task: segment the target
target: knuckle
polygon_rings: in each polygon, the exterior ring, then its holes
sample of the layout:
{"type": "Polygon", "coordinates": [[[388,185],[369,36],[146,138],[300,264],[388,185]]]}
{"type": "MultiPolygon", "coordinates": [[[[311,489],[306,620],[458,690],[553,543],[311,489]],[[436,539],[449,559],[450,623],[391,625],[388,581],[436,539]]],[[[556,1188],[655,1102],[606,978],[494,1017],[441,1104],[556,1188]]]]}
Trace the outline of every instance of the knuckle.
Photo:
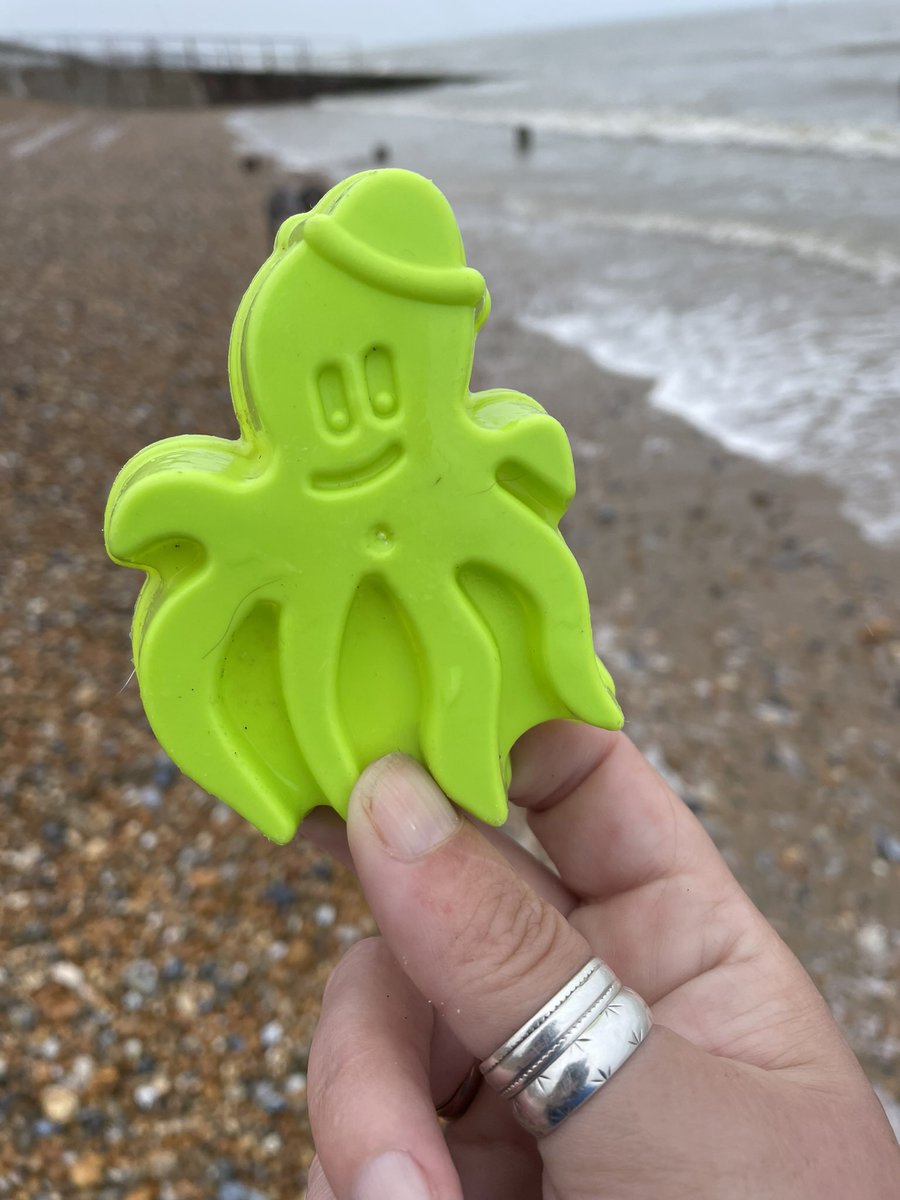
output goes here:
{"type": "Polygon", "coordinates": [[[561,933],[562,916],[525,886],[512,886],[506,873],[482,884],[474,894],[478,896],[478,901],[469,918],[463,933],[464,948],[461,969],[483,979],[485,959],[488,955],[492,974],[491,985],[497,987],[517,983],[546,964],[561,933]]]}

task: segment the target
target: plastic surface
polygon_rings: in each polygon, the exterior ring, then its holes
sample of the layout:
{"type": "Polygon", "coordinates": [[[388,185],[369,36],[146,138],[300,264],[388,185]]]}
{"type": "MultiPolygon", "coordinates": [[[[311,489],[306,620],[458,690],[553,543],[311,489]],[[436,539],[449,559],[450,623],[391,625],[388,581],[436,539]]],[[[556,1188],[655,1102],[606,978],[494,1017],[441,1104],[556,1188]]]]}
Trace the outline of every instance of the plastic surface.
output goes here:
{"type": "Polygon", "coordinates": [[[546,719],[565,716],[616,729],[623,723],[610,677],[594,654],[585,581],[556,527],[574,492],[574,467],[565,431],[533,399],[513,391],[468,392],[475,336],[490,307],[482,275],[466,266],[460,232],[446,199],[430,181],[406,171],[381,169],[354,176],[329,192],[311,213],[288,220],[239,307],[232,335],[228,370],[240,439],[180,435],[150,446],[127,463],[111,490],[105,521],[106,548],[115,561],[147,571],[133,622],[134,661],[146,714],[161,744],[184,771],[277,842],[288,841],[308,809],[327,802],[343,815],[360,769],[384,753],[401,749],[423,761],[450,798],[493,825],[506,819],[509,750],[522,731],[546,719]]]}

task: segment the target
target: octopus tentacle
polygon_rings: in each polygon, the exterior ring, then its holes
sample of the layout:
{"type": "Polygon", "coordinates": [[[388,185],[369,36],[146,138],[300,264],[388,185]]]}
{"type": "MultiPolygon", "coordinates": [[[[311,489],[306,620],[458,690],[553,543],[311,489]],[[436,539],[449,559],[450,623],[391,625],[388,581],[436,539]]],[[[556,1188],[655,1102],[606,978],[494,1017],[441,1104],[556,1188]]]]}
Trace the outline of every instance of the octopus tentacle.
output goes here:
{"type": "MultiPolygon", "coordinates": [[[[510,497],[501,503],[507,510],[505,528],[510,534],[508,538],[492,540],[482,548],[482,559],[506,576],[527,600],[538,625],[542,667],[546,680],[575,718],[607,728],[620,728],[624,720],[612,689],[610,675],[595,656],[587,590],[578,565],[559,533],[510,497]]],[[[473,562],[479,558],[478,548],[473,546],[473,562]]]]}
{"type": "Polygon", "coordinates": [[[447,588],[435,588],[428,598],[428,609],[424,612],[415,600],[417,588],[404,589],[403,599],[411,629],[423,657],[425,698],[420,727],[420,739],[424,760],[441,788],[452,799],[468,807],[477,796],[479,817],[490,822],[503,822],[507,813],[507,799],[501,762],[497,754],[501,675],[498,647],[456,580],[447,588]]]}
{"type": "Polygon", "coordinates": [[[148,620],[142,634],[140,684],[145,710],[155,733],[179,767],[211,793],[245,816],[276,841],[288,841],[296,827],[296,800],[289,788],[243,741],[222,701],[222,674],[232,635],[262,592],[258,589],[242,598],[215,568],[209,568],[167,595],[166,604],[148,620]],[[204,631],[202,647],[197,645],[199,629],[204,631]]]}
{"type": "MultiPolygon", "coordinates": [[[[108,551],[115,560],[128,565],[151,566],[165,576],[171,570],[171,545],[182,540],[191,540],[208,551],[222,540],[223,530],[232,538],[238,506],[234,485],[250,474],[254,466],[237,448],[239,444],[213,438],[187,436],[157,443],[136,456],[120,474],[109,497],[105,522],[105,534],[108,551]]],[[[176,553],[173,564],[177,567],[181,558],[176,553]]]]}
{"type": "Polygon", "coordinates": [[[302,754],[319,787],[329,803],[346,818],[350,793],[360,773],[360,764],[356,761],[343,727],[339,701],[339,668],[342,643],[352,596],[325,572],[316,584],[328,602],[307,608],[295,602],[285,607],[280,625],[282,683],[288,716],[302,754]],[[318,619],[310,620],[312,610],[318,619]]]}

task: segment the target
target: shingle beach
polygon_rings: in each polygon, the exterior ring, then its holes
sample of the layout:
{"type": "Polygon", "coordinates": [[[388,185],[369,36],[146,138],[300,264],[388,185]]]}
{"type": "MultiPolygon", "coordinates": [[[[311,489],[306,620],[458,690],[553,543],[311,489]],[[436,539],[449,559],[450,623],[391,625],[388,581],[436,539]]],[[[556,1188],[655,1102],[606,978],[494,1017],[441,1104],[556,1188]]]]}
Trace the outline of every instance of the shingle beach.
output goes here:
{"type": "MultiPolygon", "coordinates": [[[[312,1150],[305,1105],[307,1057],[323,985],[342,950],[375,928],[350,874],[301,841],[277,848],[173,768],[148,729],[132,671],[128,626],[141,577],[107,561],[101,536],[104,499],[120,465],[147,442],[186,431],[235,436],[226,375],[227,336],[239,298],[267,251],[265,196],[281,176],[273,163],[243,172],[221,117],[211,112],[108,114],[0,101],[0,509],[3,531],[0,592],[0,1197],[118,1200],[292,1200],[302,1194],[312,1150]]],[[[697,812],[751,896],[812,973],[889,1108],[900,1099],[900,550],[872,546],[841,516],[839,494],[812,477],[783,475],[735,455],[647,403],[648,382],[615,376],[514,322],[524,268],[475,241],[468,254],[491,284],[495,314],[478,343],[475,385],[516,387],[535,396],[563,421],[573,442],[579,491],[563,529],[588,578],[598,650],[615,675],[630,734],[697,812]]]]}

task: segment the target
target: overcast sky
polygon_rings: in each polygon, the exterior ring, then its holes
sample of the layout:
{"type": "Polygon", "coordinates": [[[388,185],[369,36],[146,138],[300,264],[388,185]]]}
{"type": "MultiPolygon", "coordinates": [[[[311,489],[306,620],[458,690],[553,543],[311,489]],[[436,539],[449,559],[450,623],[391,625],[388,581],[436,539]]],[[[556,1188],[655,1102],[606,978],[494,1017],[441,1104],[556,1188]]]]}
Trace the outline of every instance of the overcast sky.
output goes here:
{"type": "Polygon", "coordinates": [[[0,0],[0,37],[29,32],[60,33],[207,33],[280,34],[309,37],[314,46],[367,46],[426,41],[496,32],[704,10],[784,6],[798,0],[555,0],[549,5],[546,0],[319,0],[311,3],[300,0],[254,0],[250,3],[231,0],[0,0]]]}

